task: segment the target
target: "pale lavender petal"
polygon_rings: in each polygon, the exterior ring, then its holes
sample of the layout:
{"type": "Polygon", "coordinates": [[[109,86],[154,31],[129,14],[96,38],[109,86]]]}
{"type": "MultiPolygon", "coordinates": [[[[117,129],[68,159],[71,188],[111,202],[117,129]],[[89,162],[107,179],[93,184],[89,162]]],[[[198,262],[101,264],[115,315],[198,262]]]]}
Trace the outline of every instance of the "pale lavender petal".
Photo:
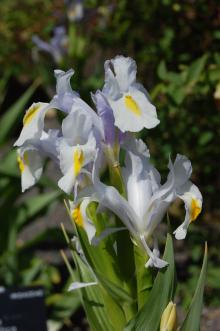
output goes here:
{"type": "Polygon", "coordinates": [[[99,245],[100,242],[108,236],[112,234],[117,233],[117,232],[127,230],[127,228],[125,227],[121,227],[117,228],[106,228],[99,236],[95,237],[94,236],[91,242],[92,245],[95,246],[99,245]]]}
{"type": "Polygon", "coordinates": [[[101,91],[98,90],[93,97],[93,99],[96,105],[98,115],[99,115],[102,121],[104,130],[105,142],[106,144],[113,145],[115,141],[115,132],[114,119],[113,112],[107,100],[101,91]]]}
{"type": "Polygon", "coordinates": [[[41,50],[42,50],[51,54],[52,56],[53,50],[51,45],[49,45],[51,44],[44,41],[40,38],[38,36],[34,35],[32,38],[33,43],[41,50]]]}
{"type": "Polygon", "coordinates": [[[79,94],[77,92],[73,91],[70,82],[70,80],[74,73],[74,69],[71,69],[66,72],[65,72],[61,70],[55,70],[54,73],[57,81],[56,88],[56,94],[50,103],[51,107],[56,108],[67,113],[71,111],[75,98],[79,98],[79,94]]]}

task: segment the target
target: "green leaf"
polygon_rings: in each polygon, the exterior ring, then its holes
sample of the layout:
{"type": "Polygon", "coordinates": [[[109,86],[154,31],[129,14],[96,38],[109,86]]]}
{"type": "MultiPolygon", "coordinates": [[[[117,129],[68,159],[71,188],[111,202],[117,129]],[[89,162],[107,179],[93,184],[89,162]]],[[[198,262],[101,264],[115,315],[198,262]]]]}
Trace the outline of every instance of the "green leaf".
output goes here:
{"type": "Polygon", "coordinates": [[[16,122],[22,113],[24,113],[25,107],[27,103],[39,85],[39,80],[36,80],[18,100],[12,105],[0,119],[1,123],[0,140],[0,144],[3,144],[9,135],[11,135],[11,132],[14,127],[16,127],[16,122]]]}
{"type": "Polygon", "coordinates": [[[186,78],[186,82],[191,85],[193,85],[199,80],[200,76],[202,73],[206,64],[208,58],[208,54],[204,54],[203,56],[199,58],[195,61],[189,66],[188,71],[186,78]]]}
{"type": "Polygon", "coordinates": [[[9,69],[4,72],[2,77],[0,81],[0,106],[3,102],[7,91],[6,85],[7,86],[11,73],[11,70],[9,69]]]}
{"type": "MultiPolygon", "coordinates": [[[[81,300],[85,309],[88,320],[92,330],[97,331],[113,331],[117,329],[118,331],[122,331],[124,326],[126,322],[124,314],[121,308],[117,303],[108,293],[101,284],[94,286],[86,287],[79,290],[79,292],[81,295],[81,300]]],[[[72,276],[73,281],[91,282],[95,280],[95,277],[91,270],[88,266],[72,248],[71,252],[78,272],[78,278],[73,277],[75,276],[71,271],[70,273],[72,276]]],[[[68,245],[71,249],[69,238],[63,226],[63,232],[68,245]]],[[[67,208],[68,211],[68,205],[67,208]]]]}
{"type": "Polygon", "coordinates": [[[33,217],[43,210],[44,208],[48,207],[48,205],[57,199],[62,193],[59,191],[52,191],[54,192],[45,193],[41,194],[41,195],[29,197],[25,202],[26,215],[28,218],[32,218],[33,217]]]}
{"type": "Polygon", "coordinates": [[[145,268],[146,258],[146,252],[140,247],[134,244],[135,260],[136,279],[137,285],[137,293],[138,309],[139,311],[146,302],[149,296],[150,291],[152,288],[153,277],[153,272],[151,268],[145,268]]]}
{"type": "Polygon", "coordinates": [[[48,228],[44,230],[40,233],[38,234],[32,239],[25,242],[20,246],[18,248],[19,252],[39,247],[41,243],[47,243],[47,245],[54,244],[55,246],[55,242],[57,246],[63,245],[65,242],[63,237],[61,233],[59,228],[53,227],[55,228],[48,228]]]}
{"type": "Polygon", "coordinates": [[[162,313],[169,302],[173,299],[175,291],[176,285],[174,257],[172,239],[171,234],[168,234],[164,255],[163,258],[170,264],[165,268],[159,270],[152,289],[150,293],[149,298],[146,303],[137,315],[135,319],[131,320],[127,326],[123,331],[158,331],[158,329],[162,313]]]}
{"type": "Polygon", "coordinates": [[[96,273],[96,274],[102,284],[107,290],[110,295],[117,300],[120,300],[120,302],[128,302],[132,303],[134,301],[133,299],[124,289],[117,286],[115,284],[108,280],[101,274],[97,272],[96,273]]]}
{"type": "Polygon", "coordinates": [[[23,227],[23,226],[37,215],[46,209],[52,204],[52,202],[56,201],[57,199],[61,194],[61,192],[57,191],[53,192],[52,192],[41,194],[42,195],[28,197],[25,201],[18,206],[18,216],[16,222],[16,227],[18,226],[19,228],[23,227]]]}
{"type": "MultiPolygon", "coordinates": [[[[102,292],[100,286],[92,286],[83,288],[77,291],[80,295],[81,301],[84,307],[90,326],[93,331],[114,331],[110,324],[108,319],[108,315],[105,308],[102,297],[102,292]]],[[[72,280],[73,281],[90,282],[94,282],[94,276],[93,274],[86,264],[81,258],[70,245],[71,242],[65,229],[64,226],[61,226],[64,236],[69,247],[71,249],[72,257],[76,266],[77,274],[74,271],[70,265],[68,260],[63,256],[66,265],[70,273],[72,280]]],[[[66,205],[68,213],[69,213],[68,205],[66,205]]]]}
{"type": "Polygon", "coordinates": [[[177,105],[180,105],[184,100],[186,95],[186,91],[184,86],[178,86],[174,84],[170,84],[167,90],[167,93],[177,105]]]}
{"type": "MultiPolygon", "coordinates": [[[[92,286],[84,288],[80,290],[81,295],[81,299],[90,325],[93,331],[114,331],[114,330],[109,321],[109,316],[104,304],[102,292],[100,286],[92,286]]],[[[74,253],[74,258],[77,269],[78,269],[80,281],[85,282],[89,282],[94,281],[94,277],[91,272],[85,264],[78,255],[74,253]]],[[[120,319],[118,320],[119,324],[120,324],[120,319]]],[[[114,307],[112,304],[112,310],[114,307]]]]}
{"type": "Polygon", "coordinates": [[[64,289],[64,293],[56,293],[51,295],[46,298],[46,305],[52,310],[51,314],[53,319],[60,320],[64,321],[64,319],[70,318],[73,313],[79,308],[81,303],[80,301],[80,297],[76,291],[74,292],[66,292],[64,289]]]}
{"type": "Polygon", "coordinates": [[[203,295],[206,278],[207,268],[207,243],[205,246],[205,250],[202,268],[201,271],[196,290],[193,298],[188,312],[186,317],[180,329],[180,331],[199,331],[200,329],[200,325],[201,315],[203,303],[203,295]]]}
{"type": "Polygon", "coordinates": [[[209,131],[202,133],[200,137],[198,142],[199,144],[199,145],[203,146],[207,144],[211,141],[214,136],[213,132],[209,131]]]}
{"type": "Polygon", "coordinates": [[[18,166],[16,159],[17,158],[17,154],[15,149],[11,149],[2,159],[0,165],[0,174],[4,176],[5,176],[20,178],[20,174],[18,166]]]}
{"type": "Polygon", "coordinates": [[[166,66],[165,61],[161,61],[158,67],[157,72],[160,79],[165,80],[167,79],[167,70],[166,66]]]}

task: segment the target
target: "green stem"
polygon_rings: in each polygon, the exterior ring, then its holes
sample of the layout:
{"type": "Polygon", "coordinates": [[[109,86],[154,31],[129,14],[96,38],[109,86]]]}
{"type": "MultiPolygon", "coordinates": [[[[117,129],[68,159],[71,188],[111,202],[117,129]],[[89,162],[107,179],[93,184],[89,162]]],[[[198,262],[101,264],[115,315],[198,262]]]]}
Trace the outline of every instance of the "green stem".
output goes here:
{"type": "Polygon", "coordinates": [[[146,268],[145,265],[147,260],[146,256],[146,252],[144,251],[142,247],[134,245],[135,268],[136,272],[137,292],[138,312],[140,310],[147,300],[148,297],[153,284],[153,276],[152,269],[150,268],[146,268]]]}

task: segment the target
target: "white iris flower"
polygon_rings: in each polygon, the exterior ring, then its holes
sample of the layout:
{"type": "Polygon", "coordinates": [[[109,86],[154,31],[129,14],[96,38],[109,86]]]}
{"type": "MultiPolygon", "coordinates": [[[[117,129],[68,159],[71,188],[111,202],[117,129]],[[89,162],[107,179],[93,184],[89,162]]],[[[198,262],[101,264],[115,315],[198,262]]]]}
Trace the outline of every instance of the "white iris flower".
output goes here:
{"type": "Polygon", "coordinates": [[[113,110],[115,121],[115,125],[123,132],[128,131],[137,132],[143,129],[144,127],[149,129],[154,127],[159,124],[155,107],[149,100],[148,94],[142,85],[136,82],[136,75],[137,69],[135,61],[129,57],[118,56],[113,59],[105,62],[105,84],[103,90],[103,92],[106,96],[113,110]]]}
{"type": "Polygon", "coordinates": [[[153,235],[156,228],[163,218],[170,204],[178,197],[184,201],[186,210],[186,218],[182,225],[174,232],[177,239],[182,239],[185,237],[187,228],[191,221],[194,221],[200,212],[202,204],[202,197],[197,187],[189,181],[192,170],[190,161],[184,156],[178,154],[174,163],[170,161],[168,166],[170,170],[167,180],[162,186],[160,182],[160,176],[156,169],[150,163],[146,148],[144,149],[143,142],[136,141],[136,151],[132,150],[127,150],[127,154],[125,162],[125,167],[122,172],[125,186],[127,193],[127,200],[119,194],[119,193],[114,187],[105,185],[99,181],[97,170],[99,161],[97,157],[94,169],[93,177],[95,192],[102,206],[110,209],[117,215],[130,231],[137,241],[141,242],[150,258],[146,265],[154,266],[160,268],[164,267],[167,263],[159,258],[157,247],[152,253],[146,241],[153,235]]]}

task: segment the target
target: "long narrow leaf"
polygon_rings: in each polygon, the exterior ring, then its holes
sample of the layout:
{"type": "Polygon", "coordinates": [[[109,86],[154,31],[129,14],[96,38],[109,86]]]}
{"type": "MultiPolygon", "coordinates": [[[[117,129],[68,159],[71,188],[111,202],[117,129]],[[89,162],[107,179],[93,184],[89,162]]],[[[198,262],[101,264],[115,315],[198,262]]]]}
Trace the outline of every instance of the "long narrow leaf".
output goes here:
{"type": "Polygon", "coordinates": [[[187,315],[180,330],[181,331],[199,331],[200,329],[200,322],[203,303],[203,295],[206,278],[207,266],[207,243],[205,246],[205,251],[203,261],[203,263],[200,275],[195,293],[187,315]]]}
{"type": "Polygon", "coordinates": [[[25,112],[25,107],[27,103],[39,85],[39,80],[36,80],[27,90],[7,111],[1,118],[1,123],[0,140],[0,144],[3,144],[5,140],[11,134],[11,130],[15,125],[16,122],[21,114],[25,112]]]}

